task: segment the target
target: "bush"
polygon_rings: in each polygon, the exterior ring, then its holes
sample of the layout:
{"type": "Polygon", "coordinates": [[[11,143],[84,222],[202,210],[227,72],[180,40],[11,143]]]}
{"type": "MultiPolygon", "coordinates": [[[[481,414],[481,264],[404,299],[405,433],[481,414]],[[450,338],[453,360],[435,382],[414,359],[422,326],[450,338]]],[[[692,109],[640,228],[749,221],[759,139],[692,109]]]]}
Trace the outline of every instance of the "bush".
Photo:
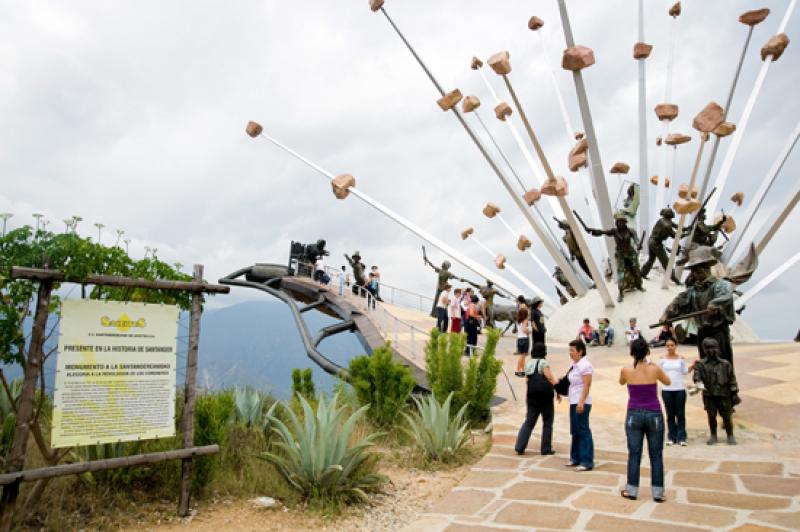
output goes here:
{"type": "Polygon", "coordinates": [[[431,338],[425,348],[428,380],[433,394],[440,402],[453,393],[453,408],[459,409],[468,404],[467,417],[474,424],[480,423],[488,416],[490,404],[496,390],[496,378],[502,370],[502,362],[495,357],[496,348],[501,332],[493,328],[486,328],[486,344],[480,355],[472,356],[466,366],[462,365],[463,355],[466,344],[466,336],[461,333],[441,333],[436,329],[432,330],[431,338]]]}
{"type": "MultiPolygon", "coordinates": [[[[225,391],[217,393],[197,395],[195,405],[194,446],[200,446],[218,444],[222,447],[226,440],[228,425],[235,415],[235,403],[232,391],[225,391]]],[[[209,482],[219,461],[217,456],[205,456],[194,459],[193,478],[193,486],[195,490],[201,489],[209,482]]]]}
{"type": "Polygon", "coordinates": [[[337,405],[338,396],[334,395],[330,400],[320,397],[316,411],[303,396],[298,398],[303,411],[303,420],[290,408],[284,404],[288,425],[273,415],[268,417],[279,440],[275,445],[280,449],[279,453],[266,452],[262,454],[262,458],[275,465],[288,482],[307,499],[324,507],[358,500],[363,501],[367,499],[366,491],[378,489],[387,481],[386,477],[376,474],[376,455],[366,451],[381,434],[373,433],[354,444],[349,443],[356,424],[368,408],[362,407],[343,421],[345,408],[337,405]]]}
{"type": "Polygon", "coordinates": [[[418,413],[411,415],[404,413],[403,414],[409,426],[403,430],[412,437],[428,460],[441,461],[450,461],[465,444],[469,436],[467,429],[469,422],[462,423],[468,404],[463,405],[453,418],[450,417],[451,405],[454,396],[451,392],[441,405],[433,395],[427,396],[420,400],[414,397],[418,413]]]}
{"type": "Polygon", "coordinates": [[[376,425],[383,427],[390,426],[398,420],[398,414],[408,400],[415,383],[410,370],[400,363],[393,361],[390,346],[387,344],[376,349],[371,356],[360,356],[351,360],[349,366],[352,386],[360,405],[369,407],[366,414],[368,419],[376,425]]]}
{"type": "Polygon", "coordinates": [[[272,403],[273,408],[276,402],[267,394],[263,394],[257,390],[251,387],[239,388],[234,388],[234,400],[236,408],[235,413],[235,420],[242,423],[248,428],[254,428],[262,430],[266,429],[267,422],[264,410],[267,404],[272,403]]]}
{"type": "Polygon", "coordinates": [[[312,372],[311,368],[302,369],[296,368],[292,370],[292,396],[294,397],[299,395],[310,401],[313,401],[316,395],[312,372]]]}

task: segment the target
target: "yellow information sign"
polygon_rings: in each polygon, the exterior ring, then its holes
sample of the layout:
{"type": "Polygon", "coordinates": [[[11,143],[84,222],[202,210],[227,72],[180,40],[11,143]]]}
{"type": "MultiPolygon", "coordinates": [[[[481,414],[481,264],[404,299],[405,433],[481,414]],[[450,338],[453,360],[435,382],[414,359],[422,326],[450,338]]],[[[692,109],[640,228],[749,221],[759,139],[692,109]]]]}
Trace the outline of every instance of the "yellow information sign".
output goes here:
{"type": "Polygon", "coordinates": [[[51,439],[54,448],[167,437],[175,435],[176,344],[179,310],[176,306],[152,304],[109,302],[90,300],[65,300],[62,305],[51,439]]]}

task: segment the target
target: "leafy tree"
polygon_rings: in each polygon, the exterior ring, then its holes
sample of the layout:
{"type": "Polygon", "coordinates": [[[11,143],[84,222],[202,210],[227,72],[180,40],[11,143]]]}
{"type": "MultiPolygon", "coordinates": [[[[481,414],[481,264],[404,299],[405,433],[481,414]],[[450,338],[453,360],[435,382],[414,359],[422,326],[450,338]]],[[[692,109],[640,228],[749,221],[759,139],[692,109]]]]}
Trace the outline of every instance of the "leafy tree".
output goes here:
{"type": "Polygon", "coordinates": [[[402,364],[393,360],[390,345],[386,344],[374,350],[371,356],[360,356],[350,360],[349,369],[351,380],[351,384],[355,391],[359,403],[364,406],[369,405],[367,416],[374,424],[384,427],[396,423],[399,419],[398,414],[408,400],[415,383],[410,370],[402,364]]]}
{"type": "Polygon", "coordinates": [[[292,381],[292,396],[296,397],[300,396],[305,398],[313,403],[315,399],[316,393],[315,386],[313,380],[313,376],[311,368],[306,368],[304,369],[294,368],[291,375],[292,381]]]}

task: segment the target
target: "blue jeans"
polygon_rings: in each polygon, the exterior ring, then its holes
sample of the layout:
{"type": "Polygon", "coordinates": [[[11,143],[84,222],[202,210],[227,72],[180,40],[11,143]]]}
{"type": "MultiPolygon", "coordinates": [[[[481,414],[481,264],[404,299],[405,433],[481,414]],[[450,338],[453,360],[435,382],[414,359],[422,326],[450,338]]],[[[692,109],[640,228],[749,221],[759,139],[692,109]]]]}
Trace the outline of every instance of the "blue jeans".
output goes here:
{"type": "Polygon", "coordinates": [[[437,327],[441,332],[446,333],[448,330],[448,322],[449,322],[448,318],[447,309],[442,307],[436,307],[437,323],[437,327]]]}
{"type": "Polygon", "coordinates": [[[643,441],[646,436],[651,467],[651,478],[652,494],[654,498],[660,498],[664,496],[664,469],[663,465],[664,421],[660,411],[644,410],[635,409],[627,411],[625,427],[628,447],[627,484],[626,489],[631,496],[638,496],[638,492],[640,476],[640,467],[643,449],[643,441]]]}
{"type": "Polygon", "coordinates": [[[666,438],[674,443],[683,442],[687,440],[687,436],[685,426],[685,414],[686,394],[686,390],[669,391],[671,390],[662,390],[662,397],[666,413],[668,433],[666,438]]]}
{"type": "Polygon", "coordinates": [[[593,442],[592,433],[589,424],[589,416],[591,409],[591,404],[585,404],[583,413],[579,414],[576,410],[577,404],[570,404],[570,429],[571,439],[570,462],[591,469],[593,468],[593,442]]]}

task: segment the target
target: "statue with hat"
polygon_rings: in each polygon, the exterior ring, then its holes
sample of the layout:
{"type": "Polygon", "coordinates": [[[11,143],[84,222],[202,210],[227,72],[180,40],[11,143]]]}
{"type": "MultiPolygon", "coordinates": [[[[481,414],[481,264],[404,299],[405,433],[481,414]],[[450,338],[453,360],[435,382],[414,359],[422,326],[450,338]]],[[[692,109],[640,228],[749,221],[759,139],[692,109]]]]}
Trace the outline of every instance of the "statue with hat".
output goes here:
{"type": "Polygon", "coordinates": [[[617,280],[619,292],[617,301],[622,302],[624,297],[623,292],[627,289],[636,289],[644,292],[638,257],[640,249],[640,242],[634,230],[627,226],[628,219],[625,213],[619,211],[614,215],[615,225],[612,229],[600,229],[586,228],[587,232],[593,236],[609,236],[614,238],[616,248],[615,257],[617,269],[617,280]]]}
{"type": "MultiPolygon", "coordinates": [[[[719,357],[733,365],[733,354],[730,337],[730,325],[734,323],[736,317],[733,298],[734,284],[728,279],[715,276],[712,272],[712,268],[718,261],[710,246],[697,246],[691,250],[685,267],[691,271],[686,281],[686,290],[677,295],[664,311],[661,322],[669,321],[674,322],[691,317],[697,325],[697,342],[700,358],[706,358],[704,339],[711,338],[716,341],[719,352],[719,357]]],[[[755,264],[751,267],[754,271],[755,264]]]]}
{"type": "Polygon", "coordinates": [[[722,226],[728,218],[723,214],[718,222],[713,224],[707,224],[705,207],[702,207],[698,212],[695,220],[691,241],[687,244],[684,255],[677,263],[684,266],[689,259],[690,252],[698,246],[707,246],[711,248],[711,251],[718,259],[721,254],[720,250],[714,247],[722,231],[722,226]]]}
{"type": "MultiPolygon", "coordinates": [[[[441,267],[438,267],[431,262],[427,257],[425,248],[423,245],[423,259],[425,264],[430,266],[437,274],[437,286],[435,295],[433,299],[433,304],[430,315],[432,317],[436,317],[436,306],[440,295],[445,288],[445,286],[449,284],[450,279],[457,279],[462,282],[467,282],[463,279],[459,278],[450,272],[451,263],[446,260],[442,262],[441,267]]],[[[478,288],[478,285],[472,283],[468,283],[478,288]]]]}
{"type": "MultiPolygon", "coordinates": [[[[508,296],[500,292],[491,281],[487,279],[485,285],[478,288],[480,294],[483,299],[482,313],[488,327],[495,327],[495,310],[494,297],[497,296],[504,298],[508,298],[508,296]]],[[[472,284],[467,281],[468,284],[472,284]]]]}
{"type": "MultiPolygon", "coordinates": [[[[653,227],[648,242],[648,259],[642,267],[641,272],[642,277],[646,279],[656,259],[658,260],[665,272],[668,265],[668,254],[664,246],[665,241],[669,238],[675,238],[677,225],[672,221],[675,216],[674,211],[668,207],[660,210],[660,217],[653,227]]],[[[677,284],[680,284],[673,271],[669,273],[671,280],[677,284]]]]}
{"type": "Polygon", "coordinates": [[[346,254],[344,256],[352,268],[355,281],[353,288],[353,293],[358,293],[367,286],[367,279],[365,275],[366,266],[361,261],[361,257],[359,251],[355,251],[351,257],[346,254]]]}

